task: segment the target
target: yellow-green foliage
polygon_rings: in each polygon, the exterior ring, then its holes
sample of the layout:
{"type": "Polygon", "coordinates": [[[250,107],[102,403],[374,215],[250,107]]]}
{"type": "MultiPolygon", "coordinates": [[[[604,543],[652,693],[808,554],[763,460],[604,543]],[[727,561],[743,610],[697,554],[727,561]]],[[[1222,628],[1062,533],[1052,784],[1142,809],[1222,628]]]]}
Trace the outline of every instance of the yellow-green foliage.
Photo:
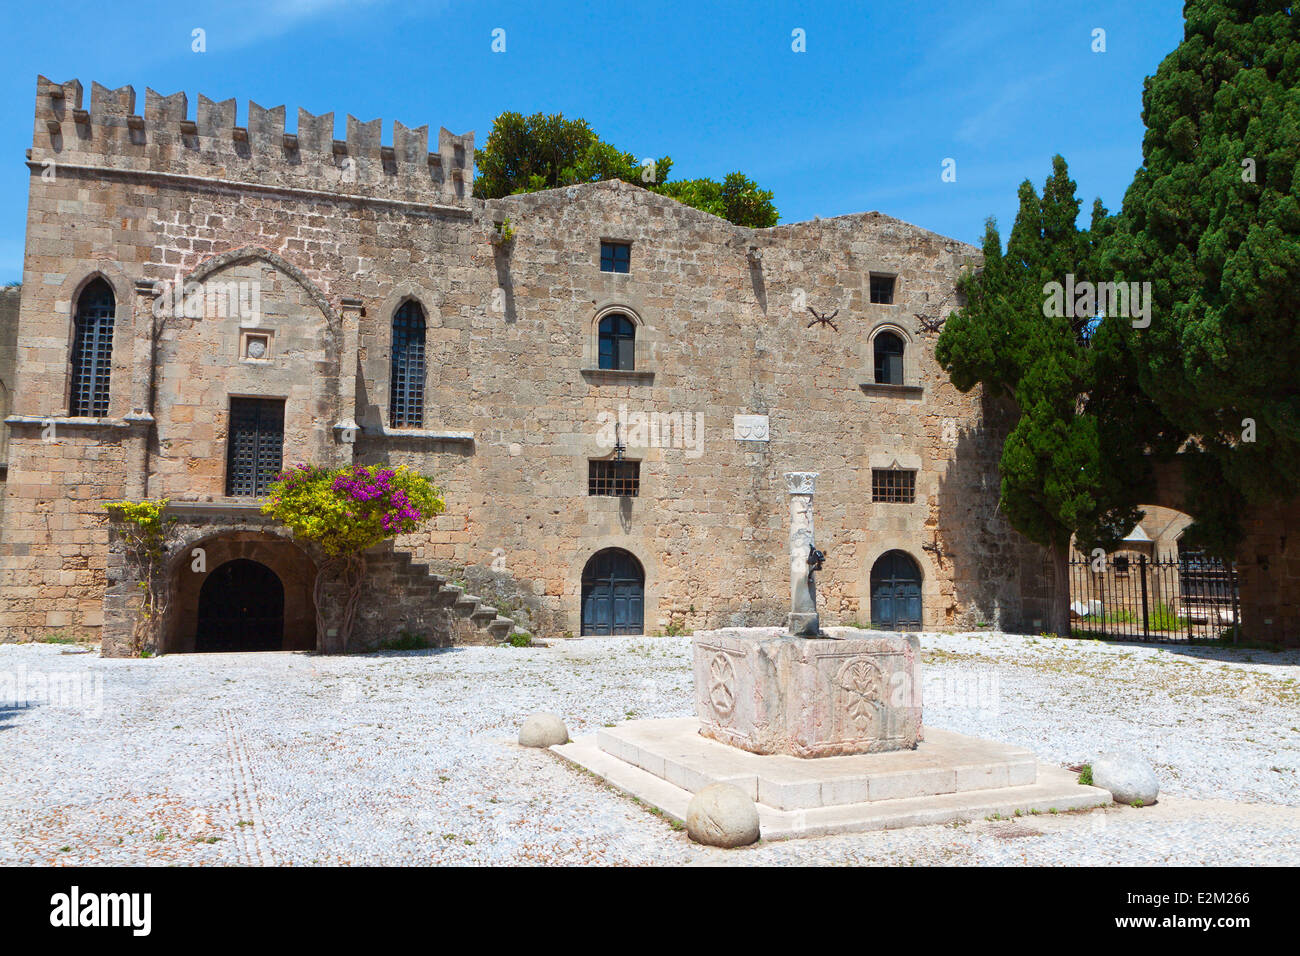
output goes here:
{"type": "Polygon", "coordinates": [[[283,472],[272,486],[262,511],[291,529],[298,538],[319,543],[330,557],[358,553],[388,538],[415,530],[424,521],[446,510],[443,495],[430,479],[403,466],[392,468],[380,465],[332,469],[300,464],[283,472]]]}
{"type": "Polygon", "coordinates": [[[162,515],[170,499],[108,502],[103,505],[114,522],[122,524],[133,548],[148,555],[161,555],[166,526],[173,519],[165,520],[162,515]]]}

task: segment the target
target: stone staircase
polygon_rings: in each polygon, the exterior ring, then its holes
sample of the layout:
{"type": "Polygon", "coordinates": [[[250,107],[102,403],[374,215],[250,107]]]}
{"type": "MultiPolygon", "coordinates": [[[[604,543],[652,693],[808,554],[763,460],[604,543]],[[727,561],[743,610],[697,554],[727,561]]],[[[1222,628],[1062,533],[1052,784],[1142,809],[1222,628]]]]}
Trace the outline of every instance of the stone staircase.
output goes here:
{"type": "Polygon", "coordinates": [[[449,609],[464,625],[453,629],[453,643],[503,643],[515,629],[515,620],[504,616],[480,597],[467,593],[464,587],[451,583],[445,576],[433,573],[428,565],[414,560],[408,552],[393,551],[367,555],[369,573],[390,576],[403,604],[449,609]]]}

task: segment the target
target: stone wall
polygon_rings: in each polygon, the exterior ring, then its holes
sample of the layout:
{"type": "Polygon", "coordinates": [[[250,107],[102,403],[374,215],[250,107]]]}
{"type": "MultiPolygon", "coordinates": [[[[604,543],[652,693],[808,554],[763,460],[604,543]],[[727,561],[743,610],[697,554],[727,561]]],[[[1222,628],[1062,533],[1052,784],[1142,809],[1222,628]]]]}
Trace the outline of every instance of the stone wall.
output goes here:
{"type": "Polygon", "coordinates": [[[1243,523],[1245,539],[1238,551],[1238,563],[1243,635],[1248,639],[1300,647],[1300,502],[1292,501],[1255,508],[1243,523]]]}
{"type": "Polygon", "coordinates": [[[108,547],[100,502],[122,496],[222,502],[229,397],[266,396],[286,399],[286,461],[407,463],[435,476],[447,492],[448,512],[396,547],[437,569],[485,577],[544,634],[577,633],[584,564],[601,547],[625,547],[646,567],[646,629],[771,623],[787,612],[784,471],[818,471],[817,543],[829,553],[819,595],[826,624],[867,620],[871,566],[887,549],[903,549],[922,567],[925,626],[1040,628],[1045,594],[1042,555],[998,516],[996,459],[1007,410],[948,384],[914,315],[946,312],[958,274],[979,260],[977,249],[874,212],[756,230],[742,228],[625,183],[600,183],[486,202],[467,198],[473,136],[440,135],[438,161],[410,164],[411,140],[399,123],[390,153],[369,124],[349,123],[349,139],[328,146],[329,124],[314,117],[291,138],[254,104],[241,128],[231,106],[200,100],[197,120],[188,119],[183,99],[148,94],[143,118],[132,118],[133,96],[96,86],[89,111],[82,115],[79,84],[38,82],[11,480],[0,538],[0,620],[7,640],[62,623],[94,628],[104,569],[69,567],[108,547]],[[97,274],[112,283],[118,301],[109,417],[81,423],[66,419],[71,321],[77,294],[97,274]],[[424,428],[395,431],[387,420],[392,312],[409,297],[422,303],[428,322],[424,428]],[[163,324],[155,351],[152,320],[175,283],[260,282],[262,318],[257,325],[206,308],[163,324]],[[638,498],[588,497],[587,460],[608,456],[609,421],[624,414],[628,456],[642,462],[638,498]],[[596,370],[597,323],[616,309],[637,323],[635,373],[596,370]],[[907,342],[903,387],[873,384],[873,335],[888,328],[907,342]],[[915,504],[872,503],[872,467],[916,469],[915,504]],[[630,274],[598,270],[601,239],[632,243],[630,274]],[[636,428],[638,413],[692,423],[656,442],[636,428]],[[767,415],[768,441],[736,438],[734,415],[767,415]],[[869,302],[871,274],[896,275],[895,305],[869,302]],[[253,329],[273,335],[268,359],[250,362],[242,344],[253,329]],[[509,216],[517,238],[495,244],[494,223],[509,216]],[[57,447],[41,438],[48,420],[61,435],[57,447]],[[26,516],[45,511],[52,520],[33,529],[26,516]],[[813,324],[810,307],[836,324],[813,324]]]}
{"type": "Polygon", "coordinates": [[[4,488],[8,472],[8,451],[9,427],[2,423],[12,411],[17,358],[17,343],[21,288],[17,286],[0,288],[0,524],[2,520],[5,497],[4,488]]]}

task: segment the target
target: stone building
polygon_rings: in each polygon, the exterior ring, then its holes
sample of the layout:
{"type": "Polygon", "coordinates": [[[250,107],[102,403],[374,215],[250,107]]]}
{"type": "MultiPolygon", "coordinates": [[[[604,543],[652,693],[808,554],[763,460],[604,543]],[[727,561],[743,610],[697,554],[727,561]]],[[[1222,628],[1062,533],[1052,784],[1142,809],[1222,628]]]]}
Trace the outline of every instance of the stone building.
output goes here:
{"type": "Polygon", "coordinates": [[[391,146],[381,142],[381,121],[347,120],[347,140],[334,140],[334,116],[299,112],[294,134],[286,133],[284,109],[220,102],[147,92],[141,116],[133,89],[94,87],[86,110],[79,82],[56,83],[38,79],[25,260],[0,557],[0,620],[6,640],[102,630],[105,654],[127,653],[137,591],[102,507],[110,499],[168,498],[173,524],[164,574],[170,599],[159,651],[241,646],[337,649],[316,628],[311,584],[320,558],[257,512],[268,478],[290,464],[405,463],[437,478],[449,508],[422,530],[372,552],[355,646],[372,646],[405,632],[434,643],[502,636],[517,625],[545,635],[640,632],[779,622],[787,612],[785,471],[817,471],[817,543],[828,555],[819,583],[824,622],[936,629],[980,625],[1041,629],[1050,563],[998,515],[996,461],[1007,412],[977,392],[958,394],[932,358],[935,337],[917,318],[947,314],[958,275],[979,256],[975,248],[873,212],[760,229],[743,228],[634,186],[608,181],[490,201],[472,199],[474,137],[441,130],[430,153],[427,129],[393,124],[391,146]]]}

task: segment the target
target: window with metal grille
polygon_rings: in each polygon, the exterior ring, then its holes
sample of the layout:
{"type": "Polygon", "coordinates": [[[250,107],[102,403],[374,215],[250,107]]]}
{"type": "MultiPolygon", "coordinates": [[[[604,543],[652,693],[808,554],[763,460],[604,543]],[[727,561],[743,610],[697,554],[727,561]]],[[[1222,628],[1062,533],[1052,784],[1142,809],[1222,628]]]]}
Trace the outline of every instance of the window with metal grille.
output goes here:
{"type": "Polygon", "coordinates": [[[635,325],[626,315],[614,314],[603,317],[599,325],[599,369],[635,370],[635,325]]]}
{"type": "Polygon", "coordinates": [[[284,420],[284,401],[279,399],[230,398],[226,495],[256,497],[263,496],[282,468],[284,420]]]}
{"type": "Polygon", "coordinates": [[[872,469],[872,501],[877,502],[900,503],[915,503],[915,482],[916,472],[912,470],[892,469],[872,469]]]}
{"type": "Polygon", "coordinates": [[[111,287],[103,278],[96,278],[82,292],[77,303],[71,359],[71,379],[69,414],[75,417],[106,417],[108,413],[112,344],[115,316],[115,301],[111,287]]]}
{"type": "Polygon", "coordinates": [[[876,304],[893,304],[894,299],[895,277],[872,274],[869,283],[870,302],[876,304]]]}
{"type": "Polygon", "coordinates": [[[904,384],[903,368],[904,342],[898,335],[888,331],[883,331],[875,336],[874,343],[875,378],[876,384],[885,384],[900,385],[904,384]]]}
{"type": "Polygon", "coordinates": [[[589,464],[589,474],[588,495],[595,496],[637,497],[639,492],[639,461],[591,460],[589,464]]]}
{"type": "Polygon", "coordinates": [[[418,428],[423,426],[423,401],[425,377],[425,312],[417,301],[411,300],[402,304],[394,313],[392,323],[392,343],[390,377],[390,427],[418,428]]]}
{"type": "Polygon", "coordinates": [[[602,272],[623,273],[630,273],[630,244],[624,243],[602,241],[600,267],[602,272]]]}

